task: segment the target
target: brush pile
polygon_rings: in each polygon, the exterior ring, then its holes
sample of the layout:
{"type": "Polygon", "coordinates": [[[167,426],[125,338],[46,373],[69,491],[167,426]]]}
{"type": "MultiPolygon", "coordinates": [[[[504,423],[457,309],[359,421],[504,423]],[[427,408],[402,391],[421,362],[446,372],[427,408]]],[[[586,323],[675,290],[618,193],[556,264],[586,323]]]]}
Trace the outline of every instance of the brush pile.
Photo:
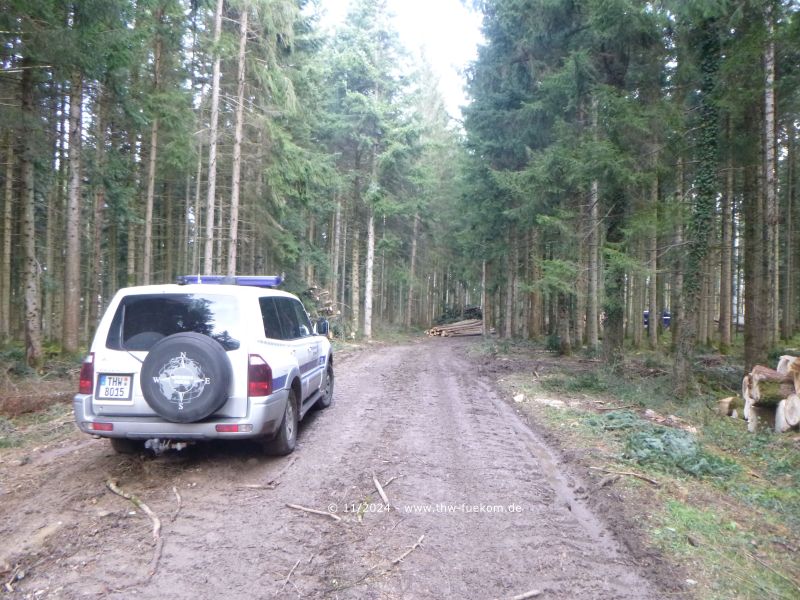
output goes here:
{"type": "Polygon", "coordinates": [[[463,336],[474,336],[482,334],[482,321],[479,319],[469,319],[445,325],[438,325],[433,327],[425,332],[428,336],[450,337],[463,336]]]}

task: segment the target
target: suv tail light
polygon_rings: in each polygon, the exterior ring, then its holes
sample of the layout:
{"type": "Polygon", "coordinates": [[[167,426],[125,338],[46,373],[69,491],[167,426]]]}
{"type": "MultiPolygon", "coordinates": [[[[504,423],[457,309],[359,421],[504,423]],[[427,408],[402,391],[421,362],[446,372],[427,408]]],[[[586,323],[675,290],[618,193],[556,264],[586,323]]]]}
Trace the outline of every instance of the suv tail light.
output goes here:
{"type": "Polygon", "coordinates": [[[89,353],[84,360],[81,367],[79,378],[79,388],[78,393],[83,394],[91,394],[93,391],[94,369],[94,353],[89,353]]]}
{"type": "Polygon", "coordinates": [[[269,396],[272,392],[272,370],[266,361],[260,355],[253,354],[249,355],[248,374],[248,397],[269,396]]]}

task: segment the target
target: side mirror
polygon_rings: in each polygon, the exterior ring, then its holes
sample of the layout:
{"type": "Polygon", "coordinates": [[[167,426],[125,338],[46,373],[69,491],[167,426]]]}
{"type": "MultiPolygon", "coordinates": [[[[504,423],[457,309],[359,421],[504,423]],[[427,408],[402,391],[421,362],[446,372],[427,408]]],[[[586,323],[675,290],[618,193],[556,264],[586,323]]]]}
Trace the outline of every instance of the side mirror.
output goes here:
{"type": "Polygon", "coordinates": [[[316,327],[315,327],[317,335],[327,336],[329,332],[329,323],[327,319],[321,318],[316,322],[316,327]]]}

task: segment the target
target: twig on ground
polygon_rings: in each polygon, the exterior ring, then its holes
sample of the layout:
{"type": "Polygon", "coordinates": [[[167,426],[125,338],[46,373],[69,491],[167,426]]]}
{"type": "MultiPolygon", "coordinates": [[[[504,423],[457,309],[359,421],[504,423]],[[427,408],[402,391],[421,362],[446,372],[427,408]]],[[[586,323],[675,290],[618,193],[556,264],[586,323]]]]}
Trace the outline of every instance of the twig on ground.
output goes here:
{"type": "Polygon", "coordinates": [[[237,486],[237,489],[256,490],[264,489],[267,490],[273,490],[276,488],[276,484],[266,483],[268,484],[244,484],[237,486]]]}
{"type": "Polygon", "coordinates": [[[661,487],[661,483],[655,480],[640,474],[634,472],[613,470],[597,467],[589,467],[589,469],[600,471],[606,473],[634,477],[649,483],[657,487],[661,487]]]}
{"type": "Polygon", "coordinates": [[[398,564],[401,562],[416,549],[420,546],[426,536],[423,534],[413,546],[411,547],[399,557],[393,560],[391,564],[393,566],[398,564]]]}
{"type": "Polygon", "coordinates": [[[388,479],[383,485],[384,488],[388,487],[392,482],[404,476],[405,475],[397,475],[399,476],[394,476],[388,479]]]}
{"type": "Polygon", "coordinates": [[[372,477],[374,485],[385,505],[389,508],[390,504],[388,497],[380,483],[374,473],[372,477]]]}
{"type": "Polygon", "coordinates": [[[530,598],[534,598],[542,594],[542,591],[534,589],[524,593],[515,596],[509,599],[512,600],[529,600],[530,598]]]}
{"type": "Polygon", "coordinates": [[[336,521],[341,521],[341,518],[337,515],[333,513],[318,510],[290,503],[286,503],[286,506],[293,509],[301,511],[328,517],[336,521]]]}
{"type": "Polygon", "coordinates": [[[299,564],[301,559],[298,559],[288,574],[280,589],[274,595],[276,596],[281,593],[289,582],[292,575],[299,564]]]}
{"type": "Polygon", "coordinates": [[[145,582],[150,580],[154,575],[158,568],[163,546],[163,540],[160,535],[161,527],[161,522],[157,515],[142,501],[136,496],[126,492],[120,488],[116,482],[112,480],[108,480],[106,484],[109,490],[115,494],[128,500],[148,515],[152,522],[153,526],[152,534],[155,542],[155,547],[148,574],[145,582]]]}
{"type": "Polygon", "coordinates": [[[175,512],[173,515],[171,520],[174,522],[178,515],[182,507],[182,498],[175,485],[172,489],[177,501],[177,507],[175,512]]]}
{"type": "Polygon", "coordinates": [[[637,408],[637,406],[633,405],[624,405],[622,406],[597,407],[596,406],[595,410],[600,411],[606,411],[623,410],[633,408],[637,408]]]}

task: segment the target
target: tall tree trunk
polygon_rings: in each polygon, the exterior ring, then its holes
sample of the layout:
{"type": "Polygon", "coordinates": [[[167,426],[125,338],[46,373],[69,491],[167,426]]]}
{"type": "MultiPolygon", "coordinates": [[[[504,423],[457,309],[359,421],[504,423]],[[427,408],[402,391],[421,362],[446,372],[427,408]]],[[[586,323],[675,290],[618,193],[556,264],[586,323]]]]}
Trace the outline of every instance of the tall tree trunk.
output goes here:
{"type": "Polygon", "coordinates": [[[488,334],[489,329],[488,325],[487,288],[487,261],[483,258],[481,265],[481,309],[482,313],[481,332],[484,337],[488,334]]]}
{"type": "MultiPolygon", "coordinates": [[[[22,133],[22,154],[20,163],[22,190],[22,216],[24,305],[26,353],[28,365],[39,369],[43,358],[42,348],[39,279],[38,261],[36,256],[35,199],[35,177],[34,162],[35,158],[34,135],[31,128],[37,119],[32,70],[30,61],[23,60],[24,69],[21,77],[22,133]]],[[[77,340],[73,351],[77,350],[77,340]]],[[[75,324],[77,337],[77,320],[75,324]]]]}
{"type": "Polygon", "coordinates": [[[659,192],[659,180],[655,175],[651,189],[651,201],[654,218],[647,231],[648,236],[647,243],[649,277],[648,282],[648,310],[649,314],[648,323],[648,336],[650,348],[655,350],[658,346],[658,335],[660,320],[660,307],[658,301],[658,218],[659,192]]]}
{"type": "Polygon", "coordinates": [[[68,199],[66,221],[65,250],[64,314],[63,321],[62,344],[65,353],[77,353],[79,341],[79,317],[81,309],[80,288],[81,249],[80,240],[80,206],[81,200],[82,92],[83,82],[81,73],[75,71],[71,77],[69,123],[69,172],[68,199]]]}
{"type": "Polygon", "coordinates": [[[227,272],[228,276],[235,276],[237,269],[237,255],[241,169],[241,151],[243,132],[246,52],[248,29],[248,17],[249,5],[246,1],[241,8],[238,62],[237,91],[236,120],[233,153],[233,165],[231,199],[230,216],[230,235],[228,251],[228,265],[227,272]]]}
{"type": "Polygon", "coordinates": [[[359,331],[360,322],[360,230],[357,224],[354,222],[351,273],[351,309],[353,334],[357,336],[359,331]]]}
{"type": "Polygon", "coordinates": [[[221,61],[221,57],[218,46],[221,34],[223,6],[225,0],[217,0],[214,23],[213,38],[213,45],[215,56],[213,63],[211,97],[211,109],[209,133],[208,186],[207,194],[205,243],[203,271],[207,276],[213,273],[214,265],[213,259],[215,238],[214,234],[215,226],[217,147],[221,61]]]}
{"type": "Polygon", "coordinates": [[[774,345],[778,337],[779,316],[776,295],[779,289],[778,280],[779,275],[778,262],[778,207],[776,177],[775,90],[775,49],[773,8],[771,2],[766,2],[767,45],[764,56],[765,81],[764,104],[764,181],[766,240],[766,262],[768,287],[773,292],[767,295],[768,307],[768,340],[770,345],[774,345]]]}
{"type": "MultiPolygon", "coordinates": [[[[152,230],[156,172],[157,168],[158,150],[159,117],[154,114],[151,126],[146,198],[145,204],[144,241],[142,278],[144,285],[150,285],[153,259],[153,235],[152,230]]],[[[162,39],[160,33],[156,33],[154,47],[153,78],[153,93],[158,94],[160,90],[160,83],[162,44],[162,39]]],[[[163,8],[159,7],[156,11],[154,16],[157,30],[161,25],[163,20],[163,8]]]]}
{"type": "MultiPolygon", "coordinates": [[[[700,68],[702,81],[700,87],[698,159],[695,184],[696,192],[689,226],[688,249],[684,281],[684,306],[687,315],[696,315],[700,304],[700,294],[704,261],[708,253],[709,236],[714,220],[717,186],[716,178],[717,164],[718,110],[712,97],[715,89],[720,57],[720,50],[716,23],[708,21],[702,26],[703,38],[699,46],[702,56],[700,68]]],[[[696,342],[696,319],[690,318],[683,322],[674,364],[673,373],[677,396],[685,397],[693,383],[691,364],[696,342]]]]}
{"type": "Polygon", "coordinates": [[[514,263],[514,254],[512,247],[515,243],[514,230],[510,228],[508,236],[508,257],[506,279],[505,318],[504,322],[503,337],[506,339],[511,339],[513,335],[513,307],[516,266],[514,263]]]}
{"type": "MultiPolygon", "coordinates": [[[[600,231],[599,208],[599,182],[595,179],[591,184],[589,217],[588,272],[587,325],[586,333],[587,345],[590,353],[595,354],[599,349],[599,294],[598,286],[599,264],[599,243],[600,231]]],[[[593,112],[593,120],[596,129],[596,108],[593,112]]]]}
{"type": "Polygon", "coordinates": [[[733,286],[732,277],[733,225],[732,209],[734,190],[734,174],[732,158],[728,158],[727,165],[725,193],[721,197],[721,240],[720,249],[721,257],[719,295],[720,306],[719,317],[719,352],[726,355],[730,350],[731,341],[732,303],[732,290],[733,286]]]}
{"type": "Polygon", "coordinates": [[[371,340],[372,336],[372,317],[373,295],[373,285],[375,249],[375,230],[374,215],[371,207],[368,207],[367,238],[367,251],[365,268],[364,303],[364,329],[363,333],[367,340],[371,340]]]}
{"type": "Polygon", "coordinates": [[[419,213],[416,212],[413,219],[412,238],[412,243],[409,270],[409,281],[407,303],[407,307],[405,317],[405,328],[408,329],[411,327],[412,319],[412,311],[414,300],[416,277],[416,267],[419,223],[419,213]]]}
{"type": "Polygon", "coordinates": [[[679,156],[676,167],[676,185],[674,213],[675,225],[672,242],[673,248],[673,273],[670,300],[670,315],[671,347],[673,354],[677,352],[678,342],[683,323],[685,319],[683,307],[683,274],[684,256],[683,248],[684,239],[685,174],[683,158],[679,156]]]}
{"type": "Polygon", "coordinates": [[[11,332],[11,270],[12,246],[11,241],[13,217],[14,189],[14,168],[16,164],[14,150],[14,136],[9,130],[6,135],[5,175],[2,232],[2,257],[0,261],[0,343],[4,343],[9,339],[11,332]]]}
{"type": "Polygon", "coordinates": [[[340,200],[336,199],[336,205],[334,219],[333,252],[331,290],[331,298],[335,304],[338,300],[339,278],[339,265],[342,241],[342,209],[340,200]]]}
{"type": "Polygon", "coordinates": [[[106,86],[102,86],[99,92],[98,107],[95,125],[96,141],[95,156],[96,172],[100,175],[95,183],[93,198],[93,213],[92,246],[90,274],[91,280],[89,288],[91,292],[89,296],[88,315],[88,321],[91,327],[96,326],[100,315],[103,275],[109,262],[102,260],[102,249],[101,245],[104,224],[105,206],[106,202],[104,176],[106,161],[106,131],[108,115],[108,92],[106,86]]]}
{"type": "Polygon", "coordinates": [[[194,195],[194,214],[192,234],[192,263],[191,272],[198,274],[201,272],[201,265],[200,261],[201,249],[201,240],[202,222],[201,218],[202,208],[202,166],[203,162],[202,157],[202,144],[198,146],[197,160],[197,164],[194,195]]]}
{"type": "Polygon", "coordinates": [[[745,218],[744,245],[744,298],[745,302],[744,347],[745,372],[750,371],[755,364],[765,364],[767,356],[767,336],[765,315],[763,308],[764,268],[764,247],[762,243],[762,235],[764,220],[762,196],[758,192],[757,179],[753,166],[747,166],[744,171],[744,183],[742,211],[745,218]]]}
{"type": "Polygon", "coordinates": [[[786,340],[790,339],[794,334],[797,309],[795,301],[796,286],[798,281],[795,262],[797,250],[795,232],[797,215],[795,198],[796,194],[795,168],[796,154],[796,132],[794,124],[791,120],[787,125],[787,136],[788,140],[786,164],[786,208],[784,212],[785,228],[785,256],[786,274],[783,284],[783,316],[781,337],[786,340]]]}

